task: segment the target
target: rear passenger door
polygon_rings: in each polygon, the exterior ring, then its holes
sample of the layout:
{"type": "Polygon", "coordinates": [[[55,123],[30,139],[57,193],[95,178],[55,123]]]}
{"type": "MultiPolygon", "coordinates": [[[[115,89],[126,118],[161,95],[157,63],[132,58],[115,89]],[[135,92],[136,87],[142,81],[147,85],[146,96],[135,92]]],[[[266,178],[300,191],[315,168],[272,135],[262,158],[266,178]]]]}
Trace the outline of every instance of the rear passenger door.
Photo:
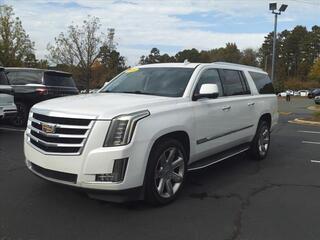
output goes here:
{"type": "Polygon", "coordinates": [[[224,108],[226,108],[228,112],[225,121],[229,123],[226,132],[226,137],[228,141],[228,147],[232,147],[237,145],[251,141],[253,135],[255,130],[254,125],[256,121],[255,106],[255,101],[251,94],[251,92],[246,78],[243,72],[239,70],[227,69],[221,69],[219,70],[221,77],[223,90],[225,102],[224,108]]]}

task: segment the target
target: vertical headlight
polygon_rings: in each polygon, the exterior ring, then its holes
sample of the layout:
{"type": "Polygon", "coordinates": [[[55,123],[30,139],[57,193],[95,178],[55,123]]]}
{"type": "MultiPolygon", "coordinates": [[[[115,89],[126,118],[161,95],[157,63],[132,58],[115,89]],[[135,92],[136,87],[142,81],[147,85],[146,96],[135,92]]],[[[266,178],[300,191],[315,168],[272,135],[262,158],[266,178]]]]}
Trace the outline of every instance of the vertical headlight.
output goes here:
{"type": "Polygon", "coordinates": [[[135,112],[130,114],[117,116],[113,119],[112,119],[104,144],[105,147],[120,146],[128,144],[130,142],[134,132],[135,127],[138,121],[150,115],[150,113],[147,109],[143,111],[135,112]]]}

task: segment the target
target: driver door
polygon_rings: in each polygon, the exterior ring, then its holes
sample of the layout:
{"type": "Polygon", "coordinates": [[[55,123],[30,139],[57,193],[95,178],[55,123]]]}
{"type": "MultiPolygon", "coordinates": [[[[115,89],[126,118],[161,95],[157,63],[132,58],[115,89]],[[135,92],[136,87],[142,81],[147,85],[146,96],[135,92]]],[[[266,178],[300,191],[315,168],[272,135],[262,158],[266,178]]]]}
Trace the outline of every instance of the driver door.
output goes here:
{"type": "Polygon", "coordinates": [[[213,68],[207,68],[202,71],[199,78],[196,86],[194,90],[194,95],[198,93],[202,84],[217,84],[219,91],[219,97],[214,99],[207,98],[203,98],[193,102],[193,109],[195,122],[196,154],[193,160],[195,161],[202,158],[216,153],[224,149],[222,149],[226,144],[224,141],[223,135],[225,132],[229,124],[230,114],[229,110],[227,108],[226,99],[222,97],[223,95],[223,91],[220,76],[218,70],[213,68]]]}

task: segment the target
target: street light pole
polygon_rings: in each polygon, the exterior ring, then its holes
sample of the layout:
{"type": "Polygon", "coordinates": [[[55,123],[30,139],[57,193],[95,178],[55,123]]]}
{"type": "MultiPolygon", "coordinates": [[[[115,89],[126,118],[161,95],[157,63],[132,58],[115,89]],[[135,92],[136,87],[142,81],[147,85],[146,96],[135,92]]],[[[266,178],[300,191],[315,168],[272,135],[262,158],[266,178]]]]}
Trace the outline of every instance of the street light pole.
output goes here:
{"type": "Polygon", "coordinates": [[[274,24],[274,28],[273,45],[272,62],[272,67],[271,80],[274,81],[275,79],[275,69],[276,53],[276,49],[277,33],[277,22],[278,16],[279,14],[273,11],[274,15],[275,14],[274,24]]]}
{"type": "Polygon", "coordinates": [[[272,65],[271,80],[274,81],[275,79],[275,68],[276,54],[276,50],[277,32],[277,25],[278,15],[281,15],[281,12],[284,12],[286,9],[288,5],[282,4],[278,11],[277,9],[277,3],[270,3],[269,6],[269,11],[270,9],[275,16],[274,25],[273,48],[272,53],[273,51],[272,58],[272,65]]]}

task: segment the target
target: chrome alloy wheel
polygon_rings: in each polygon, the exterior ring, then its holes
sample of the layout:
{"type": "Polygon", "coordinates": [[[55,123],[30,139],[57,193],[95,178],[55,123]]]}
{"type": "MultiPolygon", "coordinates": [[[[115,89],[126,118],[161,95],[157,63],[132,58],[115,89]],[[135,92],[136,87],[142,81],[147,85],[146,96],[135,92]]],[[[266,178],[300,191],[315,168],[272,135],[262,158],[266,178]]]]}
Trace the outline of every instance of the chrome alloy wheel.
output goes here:
{"type": "Polygon", "coordinates": [[[183,155],[181,151],[176,147],[170,147],[163,152],[158,159],[155,171],[155,185],[158,193],[161,197],[165,198],[169,198],[173,196],[179,189],[183,181],[185,170],[185,163],[183,155]]]}
{"type": "Polygon", "coordinates": [[[269,147],[270,141],[270,135],[269,128],[266,126],[265,126],[261,129],[258,143],[258,147],[260,155],[263,156],[267,153],[269,147]]]}

